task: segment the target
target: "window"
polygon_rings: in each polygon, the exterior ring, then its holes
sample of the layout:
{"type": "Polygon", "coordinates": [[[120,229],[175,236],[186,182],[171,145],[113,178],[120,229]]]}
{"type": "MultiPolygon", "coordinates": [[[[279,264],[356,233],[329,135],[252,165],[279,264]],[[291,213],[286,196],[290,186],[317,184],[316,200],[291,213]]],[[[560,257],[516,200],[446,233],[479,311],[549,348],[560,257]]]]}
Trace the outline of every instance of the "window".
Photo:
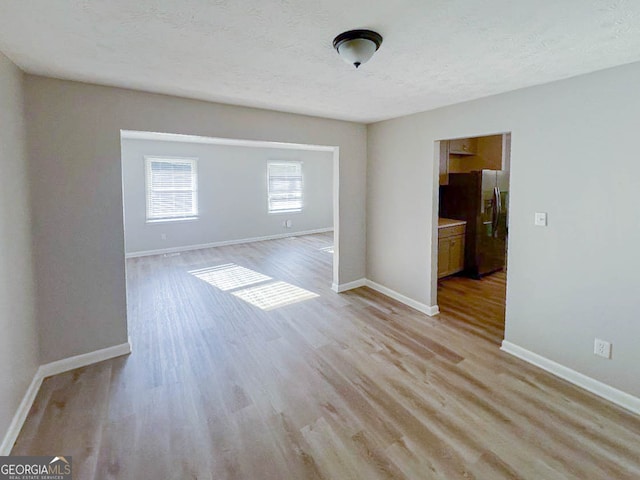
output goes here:
{"type": "Polygon", "coordinates": [[[272,161],[268,163],[268,209],[269,213],[299,212],[302,211],[303,201],[303,188],[302,163],[296,161],[280,162],[272,161]]]}
{"type": "Polygon", "coordinates": [[[197,217],[198,213],[197,190],[197,159],[175,159],[151,157],[146,157],[146,217],[148,221],[176,220],[197,217]]]}

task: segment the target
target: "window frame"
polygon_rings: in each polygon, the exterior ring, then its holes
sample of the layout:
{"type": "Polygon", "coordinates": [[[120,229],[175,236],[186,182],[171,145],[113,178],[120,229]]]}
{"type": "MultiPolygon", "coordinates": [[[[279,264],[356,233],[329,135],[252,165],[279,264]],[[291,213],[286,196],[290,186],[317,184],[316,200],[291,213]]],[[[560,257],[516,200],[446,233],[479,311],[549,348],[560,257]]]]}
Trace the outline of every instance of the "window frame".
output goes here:
{"type": "Polygon", "coordinates": [[[199,190],[198,157],[192,157],[172,156],[154,155],[144,155],[144,168],[145,188],[144,192],[145,198],[145,219],[148,224],[172,222],[193,221],[199,219],[199,190]],[[187,162],[191,164],[191,174],[194,179],[192,187],[192,190],[181,190],[184,191],[190,191],[192,195],[193,209],[193,213],[186,215],[179,215],[160,217],[150,217],[150,204],[151,175],[150,173],[151,165],[154,161],[166,163],[185,163],[187,162]]]}
{"type": "MultiPolygon", "coordinates": [[[[305,182],[304,179],[303,164],[304,162],[300,160],[268,160],[267,163],[266,173],[267,195],[267,212],[269,215],[273,215],[297,213],[302,213],[304,209],[304,186],[305,182]],[[271,210],[271,199],[272,193],[270,187],[270,169],[271,165],[291,165],[293,164],[299,167],[301,181],[300,200],[300,207],[298,208],[282,210],[271,210]]],[[[272,194],[275,195],[279,194],[272,194]]]]}

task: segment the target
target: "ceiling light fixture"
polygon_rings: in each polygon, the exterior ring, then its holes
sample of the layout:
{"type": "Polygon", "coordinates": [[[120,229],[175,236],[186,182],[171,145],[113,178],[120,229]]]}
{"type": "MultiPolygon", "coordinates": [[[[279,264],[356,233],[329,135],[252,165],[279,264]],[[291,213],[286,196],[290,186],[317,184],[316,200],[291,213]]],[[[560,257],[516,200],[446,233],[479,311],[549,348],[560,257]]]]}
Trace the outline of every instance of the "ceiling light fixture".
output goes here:
{"type": "Polygon", "coordinates": [[[334,38],[333,45],[339,55],[347,62],[352,64],[357,68],[362,64],[367,62],[379,48],[383,40],[382,36],[376,32],[369,30],[353,30],[342,33],[334,38]]]}

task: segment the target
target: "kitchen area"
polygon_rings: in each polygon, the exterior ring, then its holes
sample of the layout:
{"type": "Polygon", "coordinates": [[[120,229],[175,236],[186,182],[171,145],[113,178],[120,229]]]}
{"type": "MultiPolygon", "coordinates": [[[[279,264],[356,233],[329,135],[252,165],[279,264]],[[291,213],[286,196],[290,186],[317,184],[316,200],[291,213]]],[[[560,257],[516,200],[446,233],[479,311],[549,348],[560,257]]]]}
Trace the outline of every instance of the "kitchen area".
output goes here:
{"type": "Polygon", "coordinates": [[[460,275],[478,279],[484,276],[506,268],[506,256],[508,228],[509,172],[511,134],[507,133],[495,135],[440,141],[439,199],[438,250],[438,279],[454,275],[460,275]]]}
{"type": "Polygon", "coordinates": [[[468,327],[499,344],[504,335],[504,313],[506,289],[508,224],[509,220],[509,177],[511,150],[511,133],[439,141],[439,162],[438,252],[438,300],[442,313],[457,311],[464,318],[473,318],[468,313],[481,320],[468,327]]]}

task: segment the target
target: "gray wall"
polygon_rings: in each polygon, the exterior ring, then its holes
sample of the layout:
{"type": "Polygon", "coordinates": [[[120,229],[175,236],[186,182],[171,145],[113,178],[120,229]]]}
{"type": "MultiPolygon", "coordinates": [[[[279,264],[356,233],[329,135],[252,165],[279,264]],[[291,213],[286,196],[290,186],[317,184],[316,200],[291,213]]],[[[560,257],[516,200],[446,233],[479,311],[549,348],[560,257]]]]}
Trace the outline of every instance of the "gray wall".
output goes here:
{"type": "Polygon", "coordinates": [[[38,363],[37,336],[35,321],[29,202],[28,198],[27,161],[23,107],[23,74],[7,58],[0,54],[0,333],[0,421],[0,438],[4,436],[23,396],[35,373],[38,363]]]}
{"type": "Polygon", "coordinates": [[[125,239],[126,253],[139,252],[290,233],[329,228],[333,226],[333,152],[203,144],[154,140],[122,139],[122,150],[125,220],[125,239]],[[194,221],[146,223],[144,155],[188,157],[197,157],[199,219],[194,221]],[[268,160],[297,160],[303,162],[303,189],[304,207],[302,212],[269,214],[267,206],[267,164],[268,160]],[[288,219],[292,221],[292,228],[284,228],[283,222],[288,219]],[[166,234],[166,240],[162,240],[161,234],[166,234]]]}
{"type": "Polygon", "coordinates": [[[506,340],[633,395],[640,396],[638,369],[640,362],[640,276],[640,214],[640,162],[637,151],[640,110],[640,63],[370,125],[368,129],[367,277],[427,305],[436,303],[435,217],[437,213],[437,161],[433,162],[435,140],[512,131],[510,227],[508,266],[506,340]],[[613,360],[606,360],[592,355],[595,336],[613,342],[613,360]],[[534,227],[535,211],[548,212],[548,228],[534,227]]]}
{"type": "Polygon", "coordinates": [[[366,127],[360,124],[233,106],[27,75],[26,77],[29,151],[32,170],[35,266],[39,287],[37,301],[42,362],[48,362],[125,342],[127,338],[125,291],[123,214],[120,129],[243,139],[335,146],[340,148],[339,189],[339,219],[335,227],[339,234],[339,282],[344,283],[362,278],[365,272],[366,127]]]}

